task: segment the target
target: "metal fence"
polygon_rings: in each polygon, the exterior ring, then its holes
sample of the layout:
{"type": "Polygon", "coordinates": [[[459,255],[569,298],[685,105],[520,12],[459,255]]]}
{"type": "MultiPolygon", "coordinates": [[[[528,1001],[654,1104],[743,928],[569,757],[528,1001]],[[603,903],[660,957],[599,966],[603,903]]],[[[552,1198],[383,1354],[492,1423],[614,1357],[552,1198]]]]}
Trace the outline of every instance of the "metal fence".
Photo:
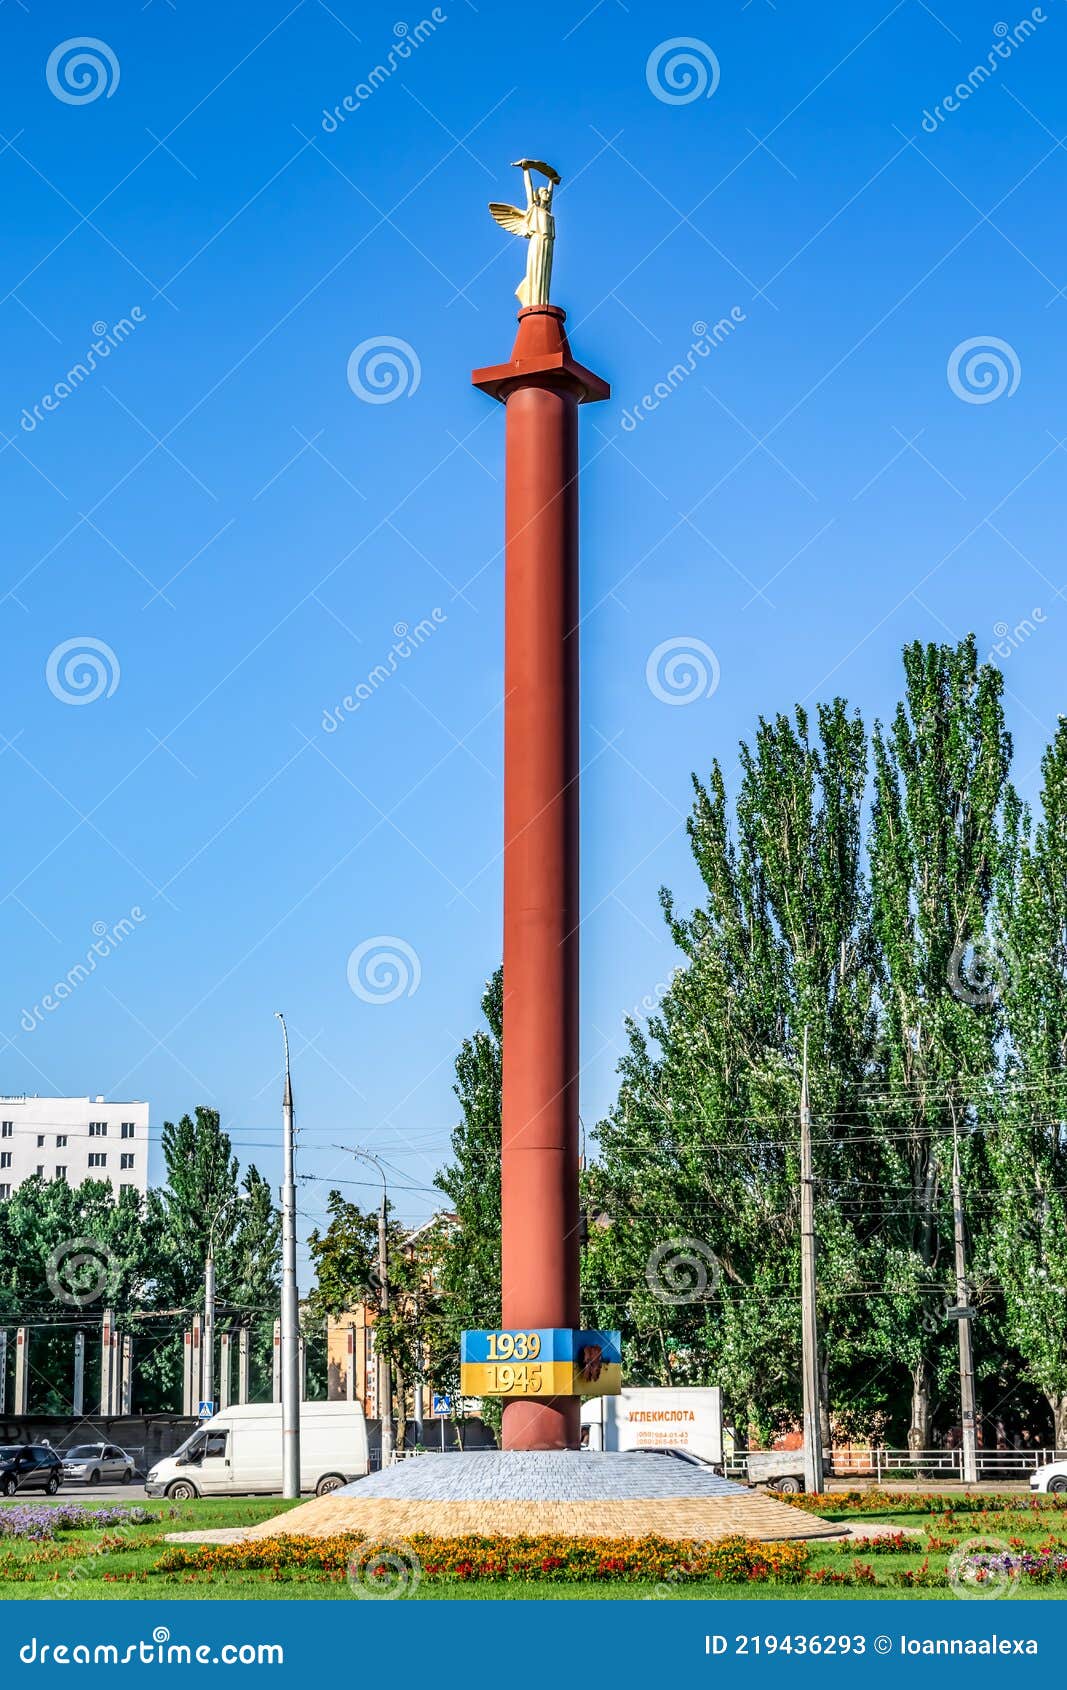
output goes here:
{"type": "MultiPolygon", "coordinates": [[[[828,1477],[865,1479],[878,1483],[922,1479],[963,1482],[961,1449],[902,1450],[874,1447],[869,1449],[836,1449],[827,1459],[826,1468],[828,1477]]],[[[1067,1461],[1067,1450],[1031,1447],[1018,1449],[978,1449],[976,1459],[979,1481],[1024,1482],[1039,1466],[1058,1461],[1067,1461]]],[[[728,1477],[743,1478],[747,1475],[747,1452],[737,1452],[724,1461],[724,1471],[728,1477]]]]}

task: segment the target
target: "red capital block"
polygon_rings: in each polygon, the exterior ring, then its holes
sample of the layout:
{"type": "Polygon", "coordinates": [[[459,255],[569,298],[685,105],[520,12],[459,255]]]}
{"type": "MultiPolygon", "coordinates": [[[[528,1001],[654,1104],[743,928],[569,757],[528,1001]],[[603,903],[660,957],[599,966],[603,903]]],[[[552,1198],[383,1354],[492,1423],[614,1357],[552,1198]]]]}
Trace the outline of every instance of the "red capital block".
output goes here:
{"type": "Polygon", "coordinates": [[[476,370],[472,374],[472,384],[493,397],[504,402],[517,383],[563,385],[573,391],[579,403],[597,402],[610,397],[610,385],[573,358],[564,327],[566,312],[559,307],[547,305],[527,308],[518,313],[518,332],[509,363],[476,370]]]}

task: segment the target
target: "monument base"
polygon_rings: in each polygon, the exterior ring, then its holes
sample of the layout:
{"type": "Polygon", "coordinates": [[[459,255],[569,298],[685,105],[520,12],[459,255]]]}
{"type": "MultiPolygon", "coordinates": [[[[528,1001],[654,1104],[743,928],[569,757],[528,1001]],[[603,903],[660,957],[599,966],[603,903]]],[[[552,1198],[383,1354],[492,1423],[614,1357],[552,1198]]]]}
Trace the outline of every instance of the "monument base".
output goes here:
{"type": "Polygon", "coordinates": [[[612,1538],[650,1536],[709,1541],[735,1535],[766,1542],[839,1535],[841,1528],[756,1490],[719,1477],[707,1465],[676,1451],[478,1451],[412,1457],[250,1528],[168,1534],[168,1542],[232,1542],[293,1536],[328,1537],[355,1532],[376,1540],[404,1538],[414,1534],[508,1536],[555,1534],[612,1538]]]}

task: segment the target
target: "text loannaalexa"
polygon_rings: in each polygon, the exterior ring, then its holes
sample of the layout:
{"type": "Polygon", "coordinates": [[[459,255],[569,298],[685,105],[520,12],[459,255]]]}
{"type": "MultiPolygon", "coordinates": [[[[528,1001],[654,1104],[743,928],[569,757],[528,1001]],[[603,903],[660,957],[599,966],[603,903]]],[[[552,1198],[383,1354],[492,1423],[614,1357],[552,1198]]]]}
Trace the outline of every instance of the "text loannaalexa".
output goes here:
{"type": "Polygon", "coordinates": [[[918,1638],[901,1635],[900,1650],[901,1654],[984,1656],[1013,1654],[1036,1655],[1039,1649],[1035,1638],[1003,1638],[994,1634],[990,1637],[976,1638],[918,1638]]]}

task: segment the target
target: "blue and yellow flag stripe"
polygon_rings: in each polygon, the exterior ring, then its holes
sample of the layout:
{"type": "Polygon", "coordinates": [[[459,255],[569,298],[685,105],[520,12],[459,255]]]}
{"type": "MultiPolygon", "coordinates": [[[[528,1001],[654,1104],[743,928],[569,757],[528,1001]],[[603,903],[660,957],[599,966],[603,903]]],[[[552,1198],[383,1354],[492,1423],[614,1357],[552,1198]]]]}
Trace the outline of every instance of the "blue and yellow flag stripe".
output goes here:
{"type": "Polygon", "coordinates": [[[621,1389],[621,1340],[618,1331],[532,1329],[501,1329],[463,1332],[461,1339],[461,1390],[465,1395],[513,1397],[594,1396],[618,1394],[621,1389]]]}

